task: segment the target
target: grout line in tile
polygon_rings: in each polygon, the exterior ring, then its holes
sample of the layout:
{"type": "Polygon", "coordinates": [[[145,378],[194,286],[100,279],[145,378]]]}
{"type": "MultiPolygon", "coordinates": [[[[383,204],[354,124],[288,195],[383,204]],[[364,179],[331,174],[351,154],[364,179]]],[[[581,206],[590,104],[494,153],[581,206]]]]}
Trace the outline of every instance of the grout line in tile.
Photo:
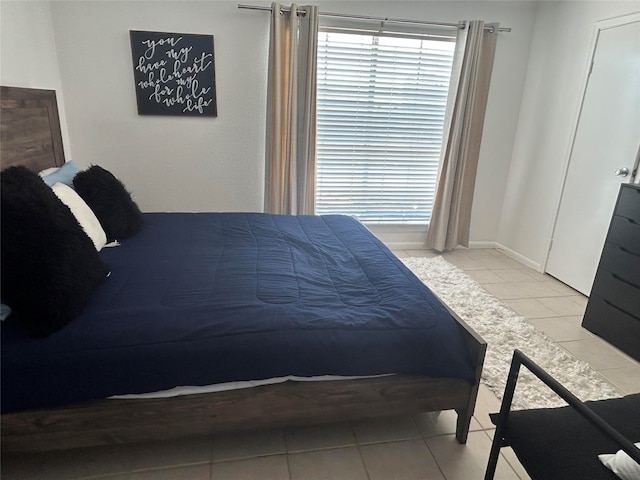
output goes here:
{"type": "MultiPolygon", "coordinates": [[[[196,466],[215,463],[213,460],[206,461],[202,461],[181,463],[177,463],[168,465],[149,467],[139,468],[133,468],[129,469],[128,473],[137,473],[151,471],[157,471],[175,468],[179,468],[196,466]]],[[[243,458],[238,458],[238,460],[243,460],[243,459],[263,456],[265,455],[254,455],[254,456],[243,458]]],[[[118,475],[122,475],[123,473],[108,474],[112,476],[118,475]]],[[[236,460],[235,458],[233,459],[228,459],[229,461],[236,460]]],[[[102,478],[100,477],[88,477],[91,478],[102,478]]]]}
{"type": "MultiPolygon", "coordinates": [[[[285,458],[287,467],[287,471],[289,479],[290,480],[292,480],[292,473],[291,469],[289,453],[287,453],[289,452],[285,453],[285,458]]],[[[286,449],[286,444],[285,447],[286,449]]]]}
{"type": "MultiPolygon", "coordinates": [[[[284,452],[259,453],[243,455],[236,456],[224,458],[214,459],[208,462],[201,462],[204,463],[208,463],[215,464],[236,461],[241,461],[254,458],[261,458],[274,456],[283,455],[291,453],[305,453],[308,451],[320,450],[324,450],[322,447],[317,449],[309,450],[303,450],[291,452],[284,451],[284,452]]],[[[196,464],[189,464],[184,466],[198,465],[196,464]]],[[[338,447],[331,447],[334,448],[340,448],[338,447]]],[[[177,466],[183,466],[182,464],[177,466]]]]}
{"type": "Polygon", "coordinates": [[[438,470],[442,476],[442,478],[446,480],[446,476],[444,471],[432,449],[430,448],[426,438],[423,438],[422,440],[434,461],[435,465],[437,466],[438,470]]]}
{"type": "Polygon", "coordinates": [[[356,445],[359,457],[366,475],[368,480],[371,480],[371,476],[367,467],[363,454],[361,450],[361,446],[360,445],[356,445]]]}
{"type": "MultiPolygon", "coordinates": [[[[524,468],[520,465],[513,465],[508,456],[504,454],[502,449],[501,447],[499,455],[506,463],[513,472],[515,476],[521,480],[531,480],[528,478],[524,479],[519,475],[518,474],[516,466],[520,466],[520,468],[524,468]]],[[[485,431],[485,433],[491,442],[493,442],[493,439],[494,435],[489,435],[489,433],[485,431]]],[[[515,461],[518,461],[517,456],[516,458],[514,453],[515,461]]],[[[488,457],[487,460],[488,462],[488,457]]],[[[486,473],[486,468],[485,471],[486,473]]]]}

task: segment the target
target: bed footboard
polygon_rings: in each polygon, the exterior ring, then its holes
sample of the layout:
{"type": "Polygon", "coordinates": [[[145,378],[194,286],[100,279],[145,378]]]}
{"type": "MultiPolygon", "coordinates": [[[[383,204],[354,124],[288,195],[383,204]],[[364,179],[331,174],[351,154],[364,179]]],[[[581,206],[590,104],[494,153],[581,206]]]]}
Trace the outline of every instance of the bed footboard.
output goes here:
{"type": "Polygon", "coordinates": [[[474,366],[476,380],[475,384],[471,386],[466,406],[462,409],[456,409],[458,416],[457,421],[456,438],[459,443],[464,444],[467,439],[471,421],[475,408],[479,386],[487,345],[485,341],[469,326],[456,315],[452,311],[452,314],[458,322],[463,334],[463,338],[469,352],[471,360],[474,366]]]}
{"type": "Polygon", "coordinates": [[[457,420],[456,437],[457,441],[462,444],[466,443],[471,421],[474,411],[487,347],[487,343],[441,299],[440,300],[458,324],[472,364],[474,369],[476,381],[470,388],[466,405],[462,408],[456,410],[458,416],[457,420]]]}
{"type": "Polygon", "coordinates": [[[212,434],[216,432],[341,421],[362,418],[453,409],[460,413],[458,440],[464,442],[468,429],[467,415],[470,403],[475,403],[473,388],[466,380],[402,376],[387,376],[365,379],[324,382],[288,382],[245,389],[160,399],[102,400],[62,407],[15,412],[2,415],[2,451],[28,451],[61,449],[155,440],[212,434]]]}

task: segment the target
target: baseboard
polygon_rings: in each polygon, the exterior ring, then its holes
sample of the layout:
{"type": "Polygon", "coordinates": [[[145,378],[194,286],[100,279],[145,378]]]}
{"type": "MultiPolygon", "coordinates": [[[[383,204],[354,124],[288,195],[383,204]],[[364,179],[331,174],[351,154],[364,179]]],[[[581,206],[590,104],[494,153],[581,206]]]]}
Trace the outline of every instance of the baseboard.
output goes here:
{"type": "MultiPolygon", "coordinates": [[[[425,249],[424,242],[383,242],[391,249],[425,249]]],[[[501,246],[496,242],[484,241],[477,241],[475,242],[469,242],[469,249],[497,249],[501,246]]],[[[465,249],[465,247],[459,246],[455,249],[465,249]]]]}
{"type": "Polygon", "coordinates": [[[498,245],[496,242],[486,241],[471,241],[470,240],[468,249],[498,249],[498,245]]]}
{"type": "MultiPolygon", "coordinates": [[[[391,242],[388,241],[384,242],[387,247],[393,250],[398,250],[402,249],[407,250],[420,250],[425,249],[424,242],[391,242]]],[[[468,249],[486,249],[488,248],[497,249],[499,245],[494,242],[470,242],[468,249]]],[[[459,246],[455,249],[465,249],[465,247],[459,246]]]]}
{"type": "MultiPolygon", "coordinates": [[[[501,252],[507,256],[538,272],[543,273],[544,270],[541,264],[530,259],[508,248],[497,242],[487,241],[473,241],[469,243],[469,249],[495,249],[501,252]]],[[[383,242],[392,250],[421,250],[425,248],[423,242],[383,242]]],[[[456,247],[461,249],[465,247],[456,247]]]]}
{"type": "Polygon", "coordinates": [[[537,271],[537,272],[544,273],[544,270],[541,264],[530,259],[502,245],[497,242],[495,248],[500,251],[509,257],[523,264],[524,265],[537,271]]]}

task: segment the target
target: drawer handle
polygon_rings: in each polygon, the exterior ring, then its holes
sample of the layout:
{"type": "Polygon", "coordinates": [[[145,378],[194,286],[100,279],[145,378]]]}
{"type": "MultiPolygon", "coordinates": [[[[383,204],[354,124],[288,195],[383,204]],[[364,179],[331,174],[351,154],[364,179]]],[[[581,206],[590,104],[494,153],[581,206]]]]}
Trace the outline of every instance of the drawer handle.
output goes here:
{"type": "Polygon", "coordinates": [[[640,257],[640,255],[625,248],[620,246],[618,246],[618,249],[624,253],[630,255],[638,257],[640,257]]]}
{"type": "Polygon", "coordinates": [[[610,307],[623,313],[626,315],[630,316],[635,319],[640,321],[640,318],[639,318],[635,315],[613,304],[607,300],[603,298],[602,300],[610,307]]]}
{"type": "Polygon", "coordinates": [[[611,276],[615,279],[626,284],[638,289],[640,289],[640,286],[636,285],[633,283],[625,279],[614,273],[611,273],[611,276]]]}

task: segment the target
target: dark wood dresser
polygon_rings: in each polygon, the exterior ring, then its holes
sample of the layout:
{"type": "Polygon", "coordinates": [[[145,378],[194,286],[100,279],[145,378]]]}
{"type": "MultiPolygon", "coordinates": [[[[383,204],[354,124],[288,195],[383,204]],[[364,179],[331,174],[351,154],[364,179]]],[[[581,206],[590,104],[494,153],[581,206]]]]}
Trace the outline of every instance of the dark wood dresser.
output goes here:
{"type": "Polygon", "coordinates": [[[620,190],[615,208],[582,324],[586,328],[640,362],[640,185],[622,184],[620,190]]]}

